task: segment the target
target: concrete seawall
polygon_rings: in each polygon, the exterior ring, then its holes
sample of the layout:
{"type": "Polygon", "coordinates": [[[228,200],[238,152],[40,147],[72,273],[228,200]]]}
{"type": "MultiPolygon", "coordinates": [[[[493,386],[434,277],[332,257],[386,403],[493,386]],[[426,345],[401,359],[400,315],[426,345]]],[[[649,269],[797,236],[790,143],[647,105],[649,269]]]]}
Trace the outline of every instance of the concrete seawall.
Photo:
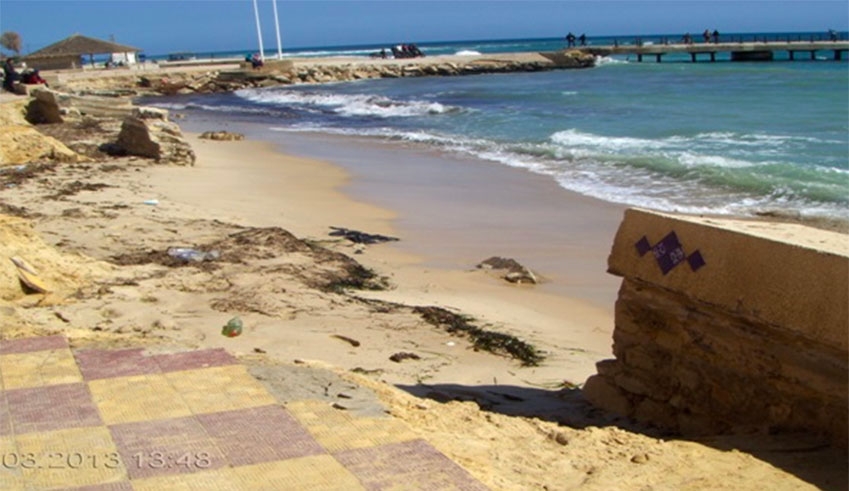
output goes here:
{"type": "Polygon", "coordinates": [[[583,392],[596,405],[643,422],[689,435],[749,431],[804,431],[827,435],[844,446],[847,442],[847,423],[849,303],[849,236],[798,225],[675,216],[637,210],[628,210],[617,234],[609,260],[609,273],[624,277],[615,309],[614,358],[597,363],[598,374],[589,378],[583,392]]]}

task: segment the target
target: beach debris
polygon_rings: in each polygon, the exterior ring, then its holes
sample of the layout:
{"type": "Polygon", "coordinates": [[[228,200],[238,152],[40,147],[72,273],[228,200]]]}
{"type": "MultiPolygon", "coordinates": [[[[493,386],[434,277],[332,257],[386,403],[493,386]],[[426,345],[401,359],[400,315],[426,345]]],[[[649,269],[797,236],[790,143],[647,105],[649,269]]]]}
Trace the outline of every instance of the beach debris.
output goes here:
{"type": "Polygon", "coordinates": [[[637,454],[633,456],[630,460],[632,463],[643,464],[649,461],[649,455],[644,453],[642,454],[637,454]]]}
{"type": "Polygon", "coordinates": [[[159,204],[159,200],[155,199],[148,199],[143,202],[143,204],[151,206],[156,206],[159,204]]]}
{"type": "Polygon", "coordinates": [[[352,338],[342,335],[336,334],[334,334],[330,336],[339,339],[348,343],[352,346],[355,347],[359,347],[361,343],[358,341],[352,338]]]}
{"type": "Polygon", "coordinates": [[[420,356],[414,353],[408,352],[401,352],[393,354],[388,358],[394,362],[399,363],[405,359],[420,360],[420,356]]]}
{"type": "Polygon", "coordinates": [[[534,284],[538,283],[536,276],[532,271],[511,258],[506,258],[493,256],[476,265],[478,269],[491,270],[501,270],[505,271],[502,278],[509,282],[519,284],[525,283],[534,284]]]}
{"type": "Polygon", "coordinates": [[[337,402],[335,402],[330,405],[335,409],[342,410],[346,410],[349,408],[348,407],[344,405],[337,402]]]}
{"type": "Polygon", "coordinates": [[[475,349],[498,354],[504,354],[521,361],[524,366],[538,366],[545,358],[543,354],[530,344],[514,336],[498,332],[485,330],[471,323],[472,318],[451,312],[443,308],[432,306],[423,307],[419,306],[413,308],[413,312],[421,315],[425,321],[450,333],[468,337],[472,342],[475,349]]]}
{"type": "Polygon", "coordinates": [[[237,316],[230,319],[225,326],[224,325],[221,332],[223,336],[230,337],[234,337],[239,336],[242,332],[243,324],[241,319],[237,316]]]}
{"type": "Polygon", "coordinates": [[[214,250],[206,252],[199,250],[190,248],[172,247],[167,250],[167,254],[172,257],[188,262],[193,261],[193,262],[212,261],[217,259],[221,256],[219,250],[214,250]]]}
{"type": "Polygon", "coordinates": [[[17,269],[19,280],[25,293],[47,293],[48,291],[47,287],[43,283],[34,267],[22,258],[17,256],[15,256],[10,258],[10,259],[17,269]]]}
{"type": "Polygon", "coordinates": [[[552,432],[548,437],[560,445],[567,445],[569,442],[569,437],[567,433],[562,431],[552,432]]]}
{"type": "Polygon", "coordinates": [[[363,232],[340,227],[331,226],[330,236],[339,236],[358,244],[373,244],[391,241],[399,241],[399,238],[386,236],[377,234],[371,234],[363,232]]]}
{"type": "Polygon", "coordinates": [[[351,399],[354,397],[344,392],[341,392],[337,394],[337,397],[345,399],[351,399]]]}
{"type": "Polygon", "coordinates": [[[366,369],[362,367],[356,367],[352,369],[351,368],[351,372],[363,375],[379,375],[383,374],[384,370],[379,368],[375,369],[366,369]]]}
{"type": "Polygon", "coordinates": [[[261,354],[266,354],[267,352],[267,351],[261,348],[256,347],[252,350],[256,353],[261,354]]]}
{"type": "Polygon", "coordinates": [[[200,139],[206,139],[220,141],[240,141],[244,139],[245,135],[240,133],[236,133],[227,131],[206,131],[199,136],[200,139]]]}
{"type": "Polygon", "coordinates": [[[70,319],[65,315],[61,312],[58,311],[54,312],[55,317],[66,323],[70,323],[70,319]]]}

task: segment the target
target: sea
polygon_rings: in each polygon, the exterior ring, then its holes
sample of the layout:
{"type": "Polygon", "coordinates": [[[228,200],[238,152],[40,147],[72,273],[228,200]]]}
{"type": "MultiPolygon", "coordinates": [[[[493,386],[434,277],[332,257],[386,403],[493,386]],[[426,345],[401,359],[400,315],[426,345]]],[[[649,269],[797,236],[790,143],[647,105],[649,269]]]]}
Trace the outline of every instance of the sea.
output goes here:
{"type": "MultiPolygon", "coordinates": [[[[660,63],[647,56],[642,63],[627,55],[599,59],[593,68],[524,73],[366,80],[318,85],[294,85],[242,90],[233,93],[170,96],[144,102],[185,114],[190,127],[225,120],[262,128],[271,138],[305,134],[379,142],[402,150],[411,147],[457,155],[457,166],[469,158],[522,169],[550,178],[566,190],[619,204],[673,212],[738,216],[771,215],[849,221],[849,62],[833,60],[833,52],[821,51],[812,60],[807,53],[797,54],[795,62],[780,52],[773,62],[732,62],[725,56],[691,63],[689,56],[666,55],[660,63]]],[[[564,39],[535,39],[416,43],[425,55],[552,51],[564,49],[564,39]]],[[[367,57],[388,45],[311,48],[284,51],[284,57],[367,57]]],[[[723,40],[784,39],[803,40],[824,38],[824,33],[723,34],[723,40]]],[[[588,38],[588,45],[672,42],[681,36],[588,38]]]]}

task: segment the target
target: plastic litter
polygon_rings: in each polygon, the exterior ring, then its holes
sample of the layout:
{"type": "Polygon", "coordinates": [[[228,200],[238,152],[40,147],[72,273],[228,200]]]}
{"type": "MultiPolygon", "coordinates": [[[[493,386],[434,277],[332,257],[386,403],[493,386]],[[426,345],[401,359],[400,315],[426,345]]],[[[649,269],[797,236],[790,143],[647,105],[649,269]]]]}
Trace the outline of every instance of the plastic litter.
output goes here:
{"type": "Polygon", "coordinates": [[[159,204],[159,200],[155,199],[148,199],[150,200],[145,200],[143,203],[146,205],[156,206],[159,204]]]}
{"type": "Polygon", "coordinates": [[[220,252],[216,250],[209,251],[207,252],[191,248],[174,247],[167,249],[167,254],[172,257],[188,262],[197,262],[217,260],[220,256],[220,252]]]}
{"type": "Polygon", "coordinates": [[[239,336],[242,332],[243,325],[242,320],[238,317],[232,317],[222,329],[222,335],[228,337],[234,337],[239,336]]]}

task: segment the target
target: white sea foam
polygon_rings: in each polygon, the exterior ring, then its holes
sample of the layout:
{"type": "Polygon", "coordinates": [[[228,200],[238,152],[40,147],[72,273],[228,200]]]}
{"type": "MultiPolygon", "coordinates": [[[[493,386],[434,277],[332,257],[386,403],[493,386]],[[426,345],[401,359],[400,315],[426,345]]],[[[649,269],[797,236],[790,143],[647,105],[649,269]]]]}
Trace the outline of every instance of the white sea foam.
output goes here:
{"type": "MultiPolygon", "coordinates": [[[[504,144],[484,139],[467,138],[424,131],[401,131],[391,128],[327,128],[315,125],[299,125],[271,129],[288,132],[317,132],[351,136],[373,137],[438,147],[444,150],[552,177],[564,189],[619,204],[685,213],[704,213],[734,215],[752,214],[759,210],[802,209],[813,216],[849,217],[849,211],[836,205],[813,203],[795,194],[792,189],[777,188],[769,195],[758,196],[742,191],[736,192],[702,185],[697,181],[687,181],[648,168],[630,167],[625,172],[621,166],[606,164],[599,153],[585,150],[566,149],[559,145],[545,144],[504,144]]],[[[722,157],[700,155],[689,155],[682,160],[692,159],[691,166],[742,167],[752,164],[722,157]]],[[[651,141],[627,138],[613,144],[618,147],[639,146],[651,141]]],[[[589,144],[595,144],[605,137],[585,134],[574,140],[589,144]]]]}
{"type": "Polygon", "coordinates": [[[602,66],[611,65],[627,64],[630,63],[626,60],[609,57],[595,56],[595,66],[598,67],[602,66]]]}
{"type": "Polygon", "coordinates": [[[385,118],[392,117],[408,117],[441,114],[458,111],[458,107],[448,106],[435,102],[419,100],[403,101],[398,101],[387,97],[361,94],[346,94],[304,91],[278,90],[262,90],[248,89],[237,91],[237,95],[249,101],[262,104],[283,106],[288,105],[296,105],[308,108],[312,107],[326,109],[343,116],[373,116],[385,118]]]}
{"type": "Polygon", "coordinates": [[[478,56],[482,54],[481,52],[473,50],[461,50],[454,53],[454,54],[458,56],[478,56]]]}

